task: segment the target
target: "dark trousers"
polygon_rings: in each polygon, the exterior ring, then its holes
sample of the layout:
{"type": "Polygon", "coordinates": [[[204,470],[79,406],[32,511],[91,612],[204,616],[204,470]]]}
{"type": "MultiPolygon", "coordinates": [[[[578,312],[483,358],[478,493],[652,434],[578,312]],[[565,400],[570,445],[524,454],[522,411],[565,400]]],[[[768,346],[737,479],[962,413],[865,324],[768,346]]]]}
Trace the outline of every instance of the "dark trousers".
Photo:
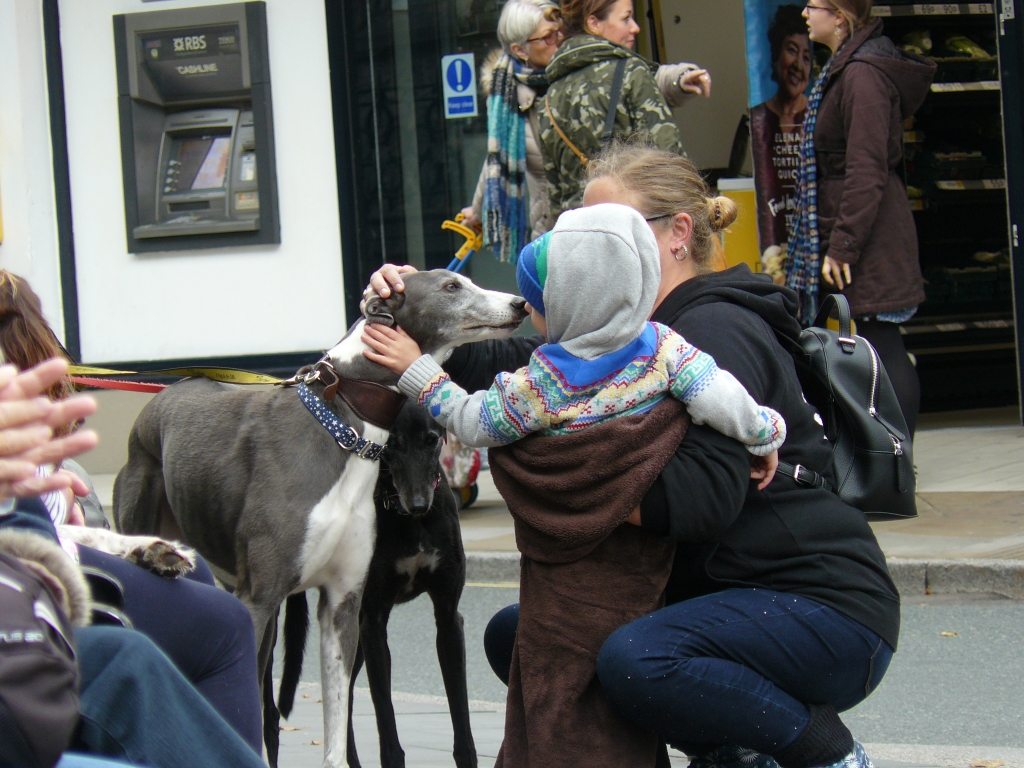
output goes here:
{"type": "Polygon", "coordinates": [[[917,372],[908,355],[898,324],[884,321],[858,319],[856,322],[858,334],[867,339],[876,350],[893,386],[912,438],[915,432],[920,408],[921,396],[920,382],[917,372]]]}
{"type": "Polygon", "coordinates": [[[157,768],[179,768],[183,766],[230,766],[234,768],[265,768],[263,761],[192,686],[158,648],[142,633],[116,627],[88,627],[75,631],[81,677],[80,726],[72,746],[73,751],[107,756],[157,768]]]}
{"type": "Polygon", "coordinates": [[[124,587],[125,611],[137,630],[153,640],[212,706],[259,755],[262,750],[262,712],[259,695],[255,636],[251,617],[242,603],[232,595],[216,587],[207,565],[201,561],[194,578],[199,580],[162,578],[117,557],[85,547],[79,546],[80,563],[101,569],[118,579],[124,587]]]}
{"type": "Polygon", "coordinates": [[[881,681],[894,651],[872,631],[830,608],[802,596],[759,589],[732,589],[669,606],[618,629],[605,643],[598,660],[598,674],[608,699],[624,716],[658,733],[674,746],[697,756],[729,743],[771,755],[792,743],[809,723],[808,704],[831,705],[841,712],[863,701],[881,681]]]}

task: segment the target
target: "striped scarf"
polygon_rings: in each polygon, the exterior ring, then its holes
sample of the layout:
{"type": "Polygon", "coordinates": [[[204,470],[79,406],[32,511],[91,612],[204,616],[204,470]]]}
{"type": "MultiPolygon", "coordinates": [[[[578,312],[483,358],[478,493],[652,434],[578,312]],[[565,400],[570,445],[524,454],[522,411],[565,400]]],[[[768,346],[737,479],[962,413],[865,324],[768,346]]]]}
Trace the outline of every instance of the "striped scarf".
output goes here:
{"type": "Polygon", "coordinates": [[[490,245],[501,262],[514,261],[527,241],[530,228],[526,197],[526,143],[525,139],[526,117],[519,109],[517,72],[525,68],[505,53],[494,68],[491,92],[487,102],[488,120],[488,152],[485,165],[486,175],[483,203],[483,227],[484,243],[490,245]]]}
{"type": "Polygon", "coordinates": [[[824,67],[809,97],[803,128],[801,151],[801,162],[797,202],[798,219],[788,246],[787,275],[786,285],[798,294],[798,318],[805,323],[810,323],[817,314],[819,277],[821,272],[817,203],[817,174],[814,136],[817,114],[835,57],[834,55],[824,67]]]}

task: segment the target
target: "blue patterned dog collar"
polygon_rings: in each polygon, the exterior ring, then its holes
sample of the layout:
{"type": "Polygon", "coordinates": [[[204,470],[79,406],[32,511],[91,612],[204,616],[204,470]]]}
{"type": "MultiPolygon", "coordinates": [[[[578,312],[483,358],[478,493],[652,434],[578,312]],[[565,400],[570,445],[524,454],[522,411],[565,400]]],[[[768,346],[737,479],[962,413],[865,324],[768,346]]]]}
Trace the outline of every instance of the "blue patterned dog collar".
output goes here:
{"type": "Polygon", "coordinates": [[[304,383],[300,383],[297,389],[298,395],[303,403],[344,450],[349,451],[362,458],[377,462],[385,449],[384,445],[377,444],[360,437],[354,429],[340,420],[304,383]]]}

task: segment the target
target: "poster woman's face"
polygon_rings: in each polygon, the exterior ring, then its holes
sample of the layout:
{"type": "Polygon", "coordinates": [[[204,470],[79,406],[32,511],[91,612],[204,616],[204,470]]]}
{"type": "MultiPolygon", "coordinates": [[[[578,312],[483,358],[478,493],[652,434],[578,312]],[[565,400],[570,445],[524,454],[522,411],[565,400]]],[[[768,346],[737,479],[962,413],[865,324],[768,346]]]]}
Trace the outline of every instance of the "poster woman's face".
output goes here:
{"type": "Polygon", "coordinates": [[[775,74],[781,89],[792,102],[807,90],[812,68],[809,36],[802,34],[792,34],[785,38],[778,58],[775,63],[775,74]]]}

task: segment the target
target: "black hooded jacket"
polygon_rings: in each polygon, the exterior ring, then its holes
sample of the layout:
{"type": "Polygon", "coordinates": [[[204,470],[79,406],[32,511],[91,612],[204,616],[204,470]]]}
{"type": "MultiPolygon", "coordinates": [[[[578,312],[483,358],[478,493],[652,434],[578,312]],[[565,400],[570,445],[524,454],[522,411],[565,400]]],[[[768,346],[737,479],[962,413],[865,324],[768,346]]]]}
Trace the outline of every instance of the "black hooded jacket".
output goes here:
{"type": "MultiPolygon", "coordinates": [[[[900,609],[898,593],[888,573],[885,558],[862,512],[843,503],[829,490],[804,488],[780,473],[763,492],[749,478],[750,457],[743,445],[709,428],[694,425],[641,504],[643,527],[676,540],[678,548],[667,598],[670,603],[735,587],[757,587],[803,595],[833,608],[871,629],[895,649],[899,633],[900,609]]],[[[669,326],[711,356],[745,386],[754,400],[783,414],[789,435],[779,454],[782,461],[806,466],[833,481],[829,447],[814,409],[804,400],[791,356],[778,344],[776,333],[794,337],[800,332],[793,293],[743,266],[683,282],[660,304],[652,320],[669,326]]],[[[457,349],[445,367],[456,382],[470,390],[489,386],[497,372],[523,366],[540,338],[480,343],[457,349]]]]}

